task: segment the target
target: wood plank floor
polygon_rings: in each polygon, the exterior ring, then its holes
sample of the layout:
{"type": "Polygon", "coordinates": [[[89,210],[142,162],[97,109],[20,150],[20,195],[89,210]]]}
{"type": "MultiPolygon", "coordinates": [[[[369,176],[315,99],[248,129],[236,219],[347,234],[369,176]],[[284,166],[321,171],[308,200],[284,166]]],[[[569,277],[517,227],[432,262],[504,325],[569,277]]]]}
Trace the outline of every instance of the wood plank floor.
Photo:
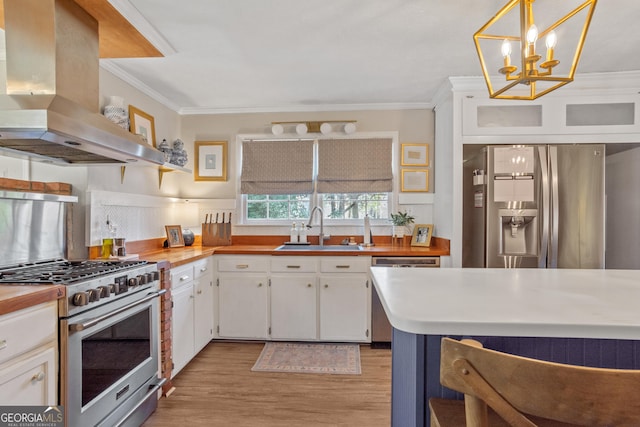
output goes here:
{"type": "Polygon", "coordinates": [[[391,349],[371,349],[368,344],[360,346],[362,375],[293,374],[285,373],[253,372],[251,370],[263,347],[263,343],[214,342],[210,344],[174,378],[175,392],[159,401],[157,411],[145,422],[144,427],[205,426],[245,426],[249,427],[310,426],[388,427],[390,423],[391,377],[391,349]]]}

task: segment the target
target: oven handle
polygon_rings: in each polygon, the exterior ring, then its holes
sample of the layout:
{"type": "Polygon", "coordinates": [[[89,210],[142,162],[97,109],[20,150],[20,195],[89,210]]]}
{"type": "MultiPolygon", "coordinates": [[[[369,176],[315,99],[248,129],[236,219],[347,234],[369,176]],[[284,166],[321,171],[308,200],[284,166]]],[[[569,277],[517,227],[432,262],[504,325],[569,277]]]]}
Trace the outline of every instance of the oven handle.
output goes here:
{"type": "Polygon", "coordinates": [[[87,329],[96,325],[101,322],[146,302],[166,293],[166,289],[162,289],[158,291],[151,294],[149,294],[142,299],[120,308],[101,316],[82,323],[69,324],[69,330],[73,332],[78,332],[87,329]]]}

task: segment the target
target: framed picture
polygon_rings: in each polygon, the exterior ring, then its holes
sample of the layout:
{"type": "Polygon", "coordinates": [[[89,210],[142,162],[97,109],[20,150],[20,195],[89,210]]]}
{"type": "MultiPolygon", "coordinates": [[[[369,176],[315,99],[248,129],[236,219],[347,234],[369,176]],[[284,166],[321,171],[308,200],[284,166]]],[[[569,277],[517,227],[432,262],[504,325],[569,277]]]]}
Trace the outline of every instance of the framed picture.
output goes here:
{"type": "Polygon", "coordinates": [[[401,166],[429,166],[429,155],[428,144],[407,143],[403,143],[401,146],[402,155],[401,156],[401,166]]]}
{"type": "Polygon", "coordinates": [[[146,113],[131,105],[130,104],[129,108],[130,132],[140,136],[143,140],[154,147],[156,147],[156,141],[154,120],[153,116],[146,113]]]}
{"type": "Polygon", "coordinates": [[[168,247],[181,247],[185,246],[183,237],[181,227],[180,225],[166,225],[165,228],[167,236],[168,247]]]}
{"type": "Polygon", "coordinates": [[[421,246],[426,247],[430,246],[433,228],[433,224],[416,224],[414,227],[411,243],[411,246],[421,246]]]}
{"type": "Polygon", "coordinates": [[[227,141],[195,141],[195,181],[227,181],[227,141]]]}
{"type": "Polygon", "coordinates": [[[401,192],[428,192],[428,169],[401,169],[401,192]]]}

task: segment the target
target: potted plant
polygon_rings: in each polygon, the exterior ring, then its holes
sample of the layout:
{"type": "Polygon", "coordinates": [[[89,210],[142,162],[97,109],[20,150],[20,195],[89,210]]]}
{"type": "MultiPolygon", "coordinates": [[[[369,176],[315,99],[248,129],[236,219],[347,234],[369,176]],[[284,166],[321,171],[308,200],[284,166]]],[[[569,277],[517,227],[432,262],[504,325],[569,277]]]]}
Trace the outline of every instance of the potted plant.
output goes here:
{"type": "Polygon", "coordinates": [[[403,238],[407,230],[407,226],[414,223],[414,217],[410,215],[406,212],[400,212],[396,213],[392,213],[390,219],[393,225],[393,237],[403,238]]]}

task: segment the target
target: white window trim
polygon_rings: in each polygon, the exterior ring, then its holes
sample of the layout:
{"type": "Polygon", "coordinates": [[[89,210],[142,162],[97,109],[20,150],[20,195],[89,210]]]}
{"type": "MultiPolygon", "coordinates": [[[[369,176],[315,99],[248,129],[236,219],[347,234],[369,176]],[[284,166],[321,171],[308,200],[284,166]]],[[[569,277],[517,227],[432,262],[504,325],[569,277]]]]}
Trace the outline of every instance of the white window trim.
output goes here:
{"type": "MultiPolygon", "coordinates": [[[[277,226],[290,225],[292,220],[247,220],[246,215],[246,196],[240,194],[242,165],[242,142],[246,140],[254,140],[313,139],[319,141],[325,139],[357,139],[390,138],[392,142],[392,163],[393,189],[389,201],[389,212],[395,212],[398,205],[398,199],[400,191],[399,166],[399,131],[385,131],[381,132],[358,132],[347,135],[334,134],[328,135],[310,134],[306,135],[286,134],[275,136],[271,134],[260,133],[256,134],[236,134],[236,157],[239,161],[235,170],[236,192],[236,207],[238,205],[237,224],[245,226],[277,226]]],[[[352,226],[361,224],[362,219],[330,219],[324,218],[324,224],[331,226],[352,226]]],[[[371,221],[372,225],[389,225],[388,220],[379,219],[371,221]]],[[[317,194],[312,197],[312,207],[320,203],[320,198],[317,194]]]]}

